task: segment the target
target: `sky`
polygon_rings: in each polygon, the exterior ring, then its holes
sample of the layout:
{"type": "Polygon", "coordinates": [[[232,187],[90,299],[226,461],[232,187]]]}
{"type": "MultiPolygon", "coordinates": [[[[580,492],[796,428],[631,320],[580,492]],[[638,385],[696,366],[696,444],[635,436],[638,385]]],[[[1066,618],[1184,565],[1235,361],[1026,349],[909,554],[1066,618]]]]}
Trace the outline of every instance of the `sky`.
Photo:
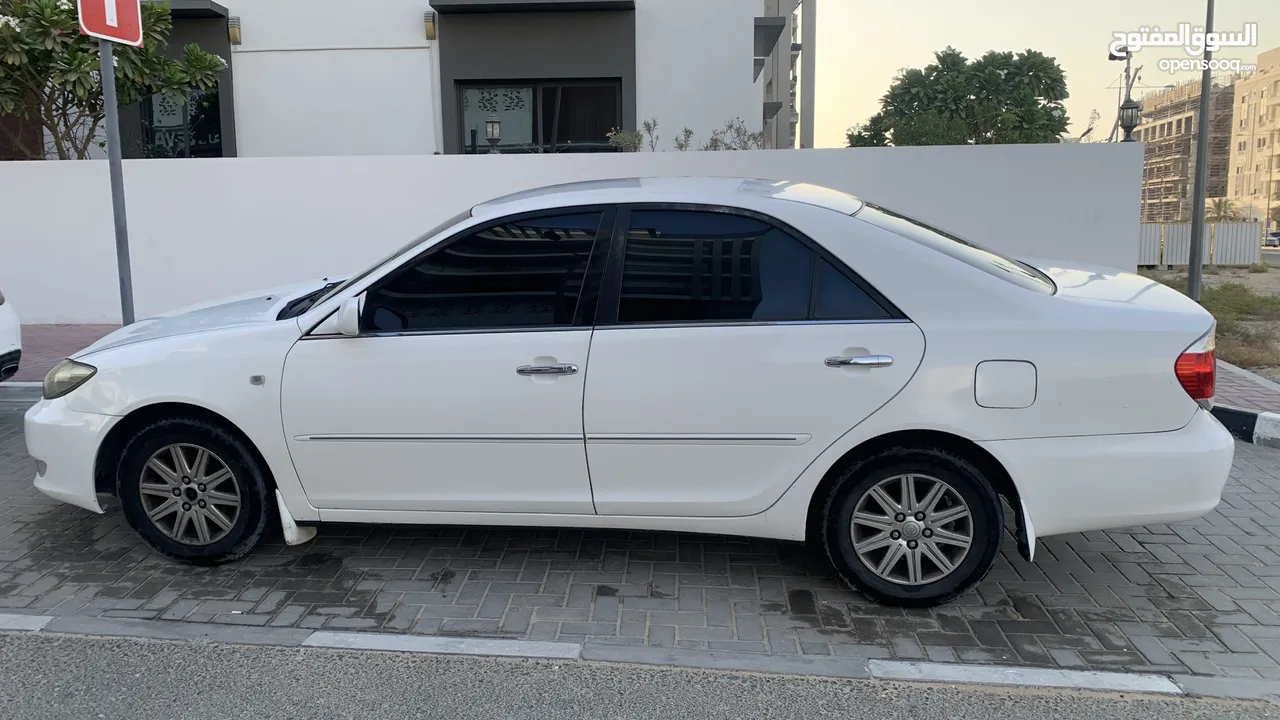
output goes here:
{"type": "MultiPolygon", "coordinates": [[[[1136,32],[1145,26],[1176,32],[1181,21],[1203,27],[1206,17],[1206,0],[1073,0],[1051,3],[1041,0],[817,0],[816,142],[817,147],[843,147],[846,128],[866,120],[879,109],[879,100],[901,68],[927,66],[933,59],[933,53],[951,45],[972,59],[992,50],[1019,52],[1030,48],[1056,58],[1066,75],[1069,97],[1065,104],[1075,135],[1083,131],[1094,108],[1102,114],[1096,132],[1108,135],[1114,122],[1124,63],[1108,61],[1108,48],[1115,32],[1136,32]]],[[[1224,32],[1242,32],[1246,23],[1257,23],[1258,47],[1222,48],[1214,58],[1239,58],[1243,63],[1254,64],[1258,52],[1280,46],[1280,0],[1217,0],[1213,29],[1224,32]]],[[[1145,65],[1133,96],[1171,84],[1200,77],[1199,71],[1167,72],[1157,67],[1160,59],[1189,57],[1182,48],[1148,47],[1134,54],[1133,66],[1145,65]]]]}

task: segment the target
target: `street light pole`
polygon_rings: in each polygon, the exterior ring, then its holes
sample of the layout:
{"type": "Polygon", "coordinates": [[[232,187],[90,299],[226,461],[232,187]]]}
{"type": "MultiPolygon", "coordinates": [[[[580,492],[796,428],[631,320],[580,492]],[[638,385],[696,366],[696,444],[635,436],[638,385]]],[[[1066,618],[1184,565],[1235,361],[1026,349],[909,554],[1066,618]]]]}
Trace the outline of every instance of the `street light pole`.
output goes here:
{"type": "MultiPolygon", "coordinates": [[[[1208,164],[1208,142],[1210,118],[1211,71],[1209,65],[1213,53],[1206,44],[1203,56],[1205,64],[1202,74],[1196,152],[1196,172],[1194,180],[1192,218],[1188,266],[1188,296],[1196,302],[1200,301],[1201,293],[1206,191],[1208,164]]],[[[1204,31],[1207,35],[1213,32],[1214,0],[1207,0],[1207,17],[1204,31]]]]}

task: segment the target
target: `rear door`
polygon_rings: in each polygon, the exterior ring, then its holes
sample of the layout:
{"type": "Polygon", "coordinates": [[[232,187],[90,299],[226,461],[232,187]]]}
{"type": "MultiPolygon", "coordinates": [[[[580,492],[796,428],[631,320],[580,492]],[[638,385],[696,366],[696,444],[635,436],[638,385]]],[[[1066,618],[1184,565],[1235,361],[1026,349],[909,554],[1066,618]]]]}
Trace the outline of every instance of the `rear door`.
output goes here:
{"type": "Polygon", "coordinates": [[[647,205],[624,208],[618,217],[591,350],[584,405],[584,429],[596,511],[605,515],[723,517],[755,514],[767,509],[826,447],[889,401],[908,381],[923,358],[924,339],[920,330],[855,274],[806,237],[770,218],[742,211],[702,206],[647,205]]]}

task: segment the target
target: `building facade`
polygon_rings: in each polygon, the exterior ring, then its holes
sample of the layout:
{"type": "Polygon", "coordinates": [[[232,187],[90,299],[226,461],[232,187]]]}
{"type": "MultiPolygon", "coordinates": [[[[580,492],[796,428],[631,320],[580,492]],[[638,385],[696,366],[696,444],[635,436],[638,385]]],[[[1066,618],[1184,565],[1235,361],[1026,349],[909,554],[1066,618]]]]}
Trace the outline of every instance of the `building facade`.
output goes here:
{"type": "Polygon", "coordinates": [[[814,44],[814,0],[380,0],[366,4],[339,0],[171,0],[174,27],[167,52],[177,57],[190,41],[229,60],[218,89],[183,102],[160,96],[121,110],[124,157],[195,157],[447,154],[617,151],[607,140],[611,130],[638,130],[647,119],[659,122],[653,149],[670,151],[685,127],[692,131],[692,150],[738,119],[748,132],[763,134],[764,147],[792,147],[812,134],[812,69],[801,88],[801,47],[814,44]],[[796,107],[805,99],[805,126],[796,107]]]}
{"type": "MultiPolygon", "coordinates": [[[[1142,98],[1142,119],[1133,136],[1145,144],[1142,197],[1141,221],[1150,223],[1190,221],[1196,165],[1195,147],[1199,128],[1198,110],[1201,92],[1201,81],[1197,78],[1148,94],[1142,98]]],[[[1234,96],[1234,78],[1215,79],[1211,87],[1208,166],[1206,198],[1222,197],[1227,191],[1227,164],[1231,134],[1232,100],[1234,96]]]]}
{"type": "Polygon", "coordinates": [[[1268,230],[1276,230],[1280,225],[1273,214],[1280,206],[1280,93],[1280,48],[1275,48],[1259,55],[1255,73],[1237,81],[1231,127],[1229,172],[1226,196],[1246,219],[1268,223],[1268,230]]]}

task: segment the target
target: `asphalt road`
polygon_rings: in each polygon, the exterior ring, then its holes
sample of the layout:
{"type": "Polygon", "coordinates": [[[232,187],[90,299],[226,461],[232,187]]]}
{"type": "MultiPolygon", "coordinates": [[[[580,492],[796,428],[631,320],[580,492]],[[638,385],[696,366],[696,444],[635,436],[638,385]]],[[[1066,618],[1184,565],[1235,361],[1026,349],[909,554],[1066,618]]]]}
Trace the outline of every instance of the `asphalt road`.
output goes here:
{"type": "Polygon", "coordinates": [[[904,718],[915,720],[1107,720],[1280,718],[1280,705],[1181,698],[1127,698],[1120,695],[924,685],[777,676],[579,662],[566,663],[443,656],[239,646],[28,634],[0,636],[0,717],[15,720],[88,718],[133,720],[189,718],[308,718],[343,718],[556,719],[726,719],[842,717],[846,720],[904,718]]]}
{"type": "Polygon", "coordinates": [[[1262,250],[1262,259],[1265,264],[1272,266],[1280,266],[1280,247],[1264,247],[1262,250]]]}

